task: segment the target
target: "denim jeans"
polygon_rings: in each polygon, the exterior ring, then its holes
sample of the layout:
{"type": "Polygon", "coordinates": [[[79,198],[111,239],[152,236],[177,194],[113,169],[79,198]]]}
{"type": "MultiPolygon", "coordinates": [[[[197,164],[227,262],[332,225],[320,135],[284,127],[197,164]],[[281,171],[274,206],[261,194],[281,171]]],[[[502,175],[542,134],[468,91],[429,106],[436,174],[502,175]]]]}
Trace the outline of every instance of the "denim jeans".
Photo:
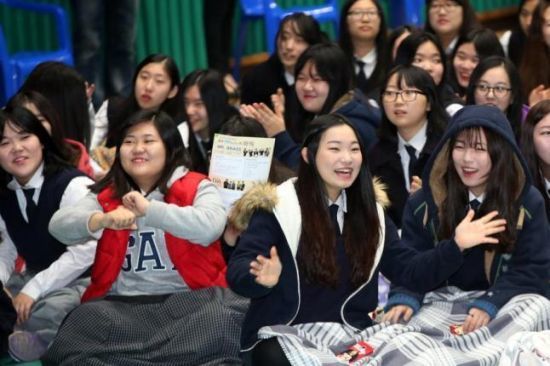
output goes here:
{"type": "Polygon", "coordinates": [[[83,0],[73,0],[74,27],[74,35],[73,39],[76,68],[88,82],[96,85],[94,97],[94,103],[96,107],[105,99],[115,95],[126,96],[132,88],[131,82],[135,64],[135,53],[136,23],[139,0],[118,0],[114,1],[102,0],[93,1],[83,0]]]}

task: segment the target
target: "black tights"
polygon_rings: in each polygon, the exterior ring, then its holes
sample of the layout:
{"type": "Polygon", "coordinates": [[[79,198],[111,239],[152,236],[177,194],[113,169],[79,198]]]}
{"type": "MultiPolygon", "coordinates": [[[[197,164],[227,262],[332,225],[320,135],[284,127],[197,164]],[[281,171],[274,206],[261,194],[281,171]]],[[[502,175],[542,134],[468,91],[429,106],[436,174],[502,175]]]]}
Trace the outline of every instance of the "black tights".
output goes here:
{"type": "Polygon", "coordinates": [[[261,343],[257,344],[251,352],[251,356],[252,366],[291,366],[283,351],[276,337],[259,342],[261,343]]]}

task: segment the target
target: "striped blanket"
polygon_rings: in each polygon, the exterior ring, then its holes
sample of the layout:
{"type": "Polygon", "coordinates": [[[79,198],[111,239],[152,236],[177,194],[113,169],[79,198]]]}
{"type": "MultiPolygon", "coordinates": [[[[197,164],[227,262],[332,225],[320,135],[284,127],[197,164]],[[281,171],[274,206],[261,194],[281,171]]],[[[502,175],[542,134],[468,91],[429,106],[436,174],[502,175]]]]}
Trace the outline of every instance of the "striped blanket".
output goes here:
{"type": "Polygon", "coordinates": [[[449,328],[453,325],[463,323],[466,317],[468,303],[473,299],[480,296],[483,292],[464,292],[452,286],[426,295],[423,306],[408,324],[378,324],[359,332],[345,325],[334,323],[314,323],[291,326],[277,326],[263,327],[259,333],[259,338],[266,339],[277,336],[281,346],[292,365],[306,366],[321,365],[347,365],[347,362],[339,361],[336,356],[361,340],[366,341],[375,349],[371,356],[357,361],[350,365],[412,365],[416,364],[440,366],[445,365],[497,365],[508,340],[512,335],[522,331],[540,331],[550,329],[550,301],[543,296],[528,294],[515,297],[508,302],[488,325],[466,335],[454,335],[449,328]]]}

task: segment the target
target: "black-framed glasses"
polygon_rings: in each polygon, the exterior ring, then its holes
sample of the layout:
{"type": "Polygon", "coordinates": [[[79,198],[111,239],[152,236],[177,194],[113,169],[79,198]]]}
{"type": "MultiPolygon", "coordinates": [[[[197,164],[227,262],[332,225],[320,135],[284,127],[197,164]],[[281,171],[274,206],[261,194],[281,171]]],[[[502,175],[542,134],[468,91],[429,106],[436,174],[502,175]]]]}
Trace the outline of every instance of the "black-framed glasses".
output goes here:
{"type": "Polygon", "coordinates": [[[404,90],[397,91],[387,90],[382,92],[382,98],[383,102],[393,102],[397,101],[398,96],[401,96],[401,99],[405,102],[411,102],[416,100],[418,94],[424,95],[426,94],[418,90],[412,89],[408,89],[404,90]]]}
{"type": "Polygon", "coordinates": [[[438,13],[441,9],[445,10],[447,13],[452,11],[456,9],[455,8],[459,6],[459,4],[453,1],[449,1],[451,2],[439,2],[441,3],[432,2],[429,8],[429,12],[430,11],[438,13]]]}
{"type": "Polygon", "coordinates": [[[355,10],[353,11],[349,11],[347,14],[350,18],[356,21],[362,20],[364,16],[365,17],[370,20],[377,18],[380,14],[381,13],[377,10],[355,10]]]}
{"type": "Polygon", "coordinates": [[[476,91],[480,93],[480,94],[487,95],[492,91],[495,96],[500,97],[504,97],[509,94],[512,89],[511,88],[500,85],[492,86],[488,84],[481,83],[476,85],[475,84],[476,91]]]}

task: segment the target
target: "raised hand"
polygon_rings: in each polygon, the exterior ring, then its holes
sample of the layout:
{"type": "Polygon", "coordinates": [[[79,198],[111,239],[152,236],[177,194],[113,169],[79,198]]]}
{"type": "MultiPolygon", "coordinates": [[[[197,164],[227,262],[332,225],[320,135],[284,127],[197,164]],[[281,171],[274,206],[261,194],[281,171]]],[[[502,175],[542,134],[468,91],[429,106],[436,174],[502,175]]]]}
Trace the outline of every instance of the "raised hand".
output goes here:
{"type": "Polygon", "coordinates": [[[282,88],[278,88],[276,92],[276,93],[271,95],[271,100],[274,110],[275,114],[276,114],[282,118],[284,118],[285,108],[285,97],[282,88]]]}
{"type": "Polygon", "coordinates": [[[461,250],[463,250],[482,244],[498,244],[499,240],[490,236],[500,232],[505,231],[506,220],[502,219],[494,219],[498,215],[498,211],[493,211],[478,219],[472,221],[474,215],[474,211],[470,209],[465,217],[455,229],[455,241],[461,250]]]}
{"type": "Polygon", "coordinates": [[[263,127],[268,137],[272,137],[281,132],[285,130],[285,122],[283,116],[276,113],[263,103],[254,103],[249,105],[244,104],[240,106],[240,113],[245,117],[256,119],[263,127]]]}
{"type": "Polygon", "coordinates": [[[135,214],[135,216],[140,217],[145,215],[150,204],[150,202],[140,193],[136,191],[132,191],[123,196],[122,201],[124,206],[135,214]]]}
{"type": "Polygon", "coordinates": [[[250,273],[256,277],[256,281],[257,283],[266,287],[273,287],[278,283],[280,275],[282,270],[282,266],[275,246],[272,246],[270,250],[270,258],[267,258],[261,255],[258,255],[257,258],[250,263],[250,273]]]}
{"type": "Polygon", "coordinates": [[[532,107],[542,100],[545,100],[550,99],[550,88],[545,88],[545,86],[541,84],[536,87],[529,93],[528,102],[529,106],[532,107]]]}
{"type": "Polygon", "coordinates": [[[406,305],[397,305],[392,307],[389,311],[384,314],[382,321],[384,322],[388,321],[392,324],[396,324],[402,320],[405,323],[409,321],[413,314],[413,309],[406,305]]]}
{"type": "Polygon", "coordinates": [[[476,308],[471,308],[467,317],[463,325],[463,330],[464,334],[474,331],[482,327],[487,325],[489,323],[490,319],[489,315],[484,311],[480,309],[476,308]]]}

